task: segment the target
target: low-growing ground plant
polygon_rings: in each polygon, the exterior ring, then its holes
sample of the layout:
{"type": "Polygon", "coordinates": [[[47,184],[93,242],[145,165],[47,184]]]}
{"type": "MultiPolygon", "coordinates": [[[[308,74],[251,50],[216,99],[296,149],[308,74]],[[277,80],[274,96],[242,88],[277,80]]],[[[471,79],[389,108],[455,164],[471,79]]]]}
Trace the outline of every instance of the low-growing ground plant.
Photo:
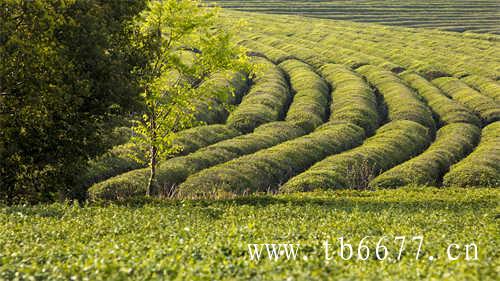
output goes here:
{"type": "Polygon", "coordinates": [[[463,81],[467,84],[471,86],[479,91],[483,94],[492,98],[497,102],[500,102],[500,85],[498,82],[488,78],[477,75],[470,75],[460,79],[463,81]]]}

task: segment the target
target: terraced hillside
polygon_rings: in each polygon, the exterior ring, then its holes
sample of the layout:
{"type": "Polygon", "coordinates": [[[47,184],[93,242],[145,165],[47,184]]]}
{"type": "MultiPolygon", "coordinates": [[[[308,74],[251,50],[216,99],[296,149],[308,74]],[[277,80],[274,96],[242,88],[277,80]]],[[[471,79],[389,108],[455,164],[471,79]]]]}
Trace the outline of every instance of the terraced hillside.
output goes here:
{"type": "MultiPolygon", "coordinates": [[[[200,106],[200,119],[212,125],[199,126],[181,133],[178,143],[185,148],[181,154],[163,161],[158,170],[158,182],[164,195],[191,198],[223,197],[265,192],[297,192],[321,189],[358,188],[393,188],[408,185],[454,186],[458,187],[481,186],[500,187],[500,104],[498,97],[500,70],[500,36],[425,30],[291,16],[280,16],[230,11],[223,11],[228,25],[233,25],[243,17],[247,23],[234,39],[252,55],[258,70],[249,83],[241,81],[244,74],[233,74],[231,79],[215,83],[206,90],[221,91],[231,86],[237,95],[231,101],[236,108],[228,113],[224,107],[200,106]]],[[[120,200],[145,193],[148,170],[123,158],[119,152],[95,163],[99,179],[90,182],[89,196],[93,200],[120,200]]]]}
{"type": "Polygon", "coordinates": [[[420,0],[400,1],[366,0],[357,1],[337,0],[330,1],[316,0],[309,1],[281,0],[266,1],[248,0],[220,0],[215,3],[223,7],[243,11],[259,12],[263,13],[300,15],[309,17],[377,23],[381,24],[425,28],[433,28],[450,31],[488,33],[500,34],[500,6],[497,0],[456,0],[452,1],[440,0],[420,0]]]}

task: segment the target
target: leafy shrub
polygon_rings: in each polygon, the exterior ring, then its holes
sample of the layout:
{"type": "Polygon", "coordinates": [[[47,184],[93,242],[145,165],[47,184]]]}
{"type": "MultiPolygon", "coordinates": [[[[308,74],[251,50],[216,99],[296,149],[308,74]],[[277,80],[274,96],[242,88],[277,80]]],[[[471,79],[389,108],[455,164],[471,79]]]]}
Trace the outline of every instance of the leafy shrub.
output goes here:
{"type": "Polygon", "coordinates": [[[444,186],[451,186],[465,187],[474,186],[483,186],[500,187],[500,122],[496,121],[482,129],[481,140],[478,146],[470,155],[451,167],[450,171],[444,177],[444,186]]]}
{"type": "Polygon", "coordinates": [[[289,180],[281,189],[282,192],[309,191],[319,189],[356,188],[349,185],[351,179],[349,179],[350,170],[357,169],[362,165],[367,165],[374,171],[374,175],[387,170],[407,160],[423,151],[426,148],[430,141],[429,129],[415,122],[406,120],[400,120],[391,122],[379,128],[374,136],[368,139],[360,146],[351,150],[335,155],[328,157],[312,166],[311,168],[289,180]]]}
{"type": "Polygon", "coordinates": [[[254,52],[255,52],[259,53],[263,55],[274,63],[279,64],[284,61],[290,59],[294,59],[294,56],[293,56],[288,53],[281,50],[261,43],[257,41],[251,40],[244,40],[240,42],[240,44],[248,48],[254,52]]]}
{"type": "Polygon", "coordinates": [[[351,123],[328,123],[312,133],[280,144],[276,146],[247,155],[202,171],[189,177],[184,183],[179,186],[178,193],[179,197],[197,197],[204,198],[227,193],[232,194],[241,194],[265,191],[269,188],[275,188],[296,174],[301,172],[311,165],[329,155],[341,152],[361,144],[364,137],[364,130],[351,123]]]}
{"type": "MultiPolygon", "coordinates": [[[[201,170],[259,150],[273,146],[284,141],[298,137],[306,133],[299,127],[287,122],[274,122],[258,127],[253,133],[222,141],[199,150],[186,156],[178,157],[167,160],[160,164],[157,170],[157,182],[162,187],[161,193],[170,193],[177,185],[183,181],[190,175],[201,170]]],[[[132,196],[145,194],[149,173],[149,169],[138,169],[112,178],[94,185],[89,190],[89,197],[92,201],[107,200],[120,200],[132,196]]]]}
{"type": "Polygon", "coordinates": [[[491,79],[477,75],[470,75],[460,79],[463,81],[474,88],[480,91],[481,93],[494,99],[495,101],[500,102],[500,85],[495,81],[491,79]]]}
{"type": "Polygon", "coordinates": [[[289,75],[291,87],[294,92],[293,101],[287,113],[285,121],[294,122],[305,129],[307,131],[311,131],[323,123],[326,117],[326,110],[328,103],[330,93],[328,84],[317,74],[314,71],[309,65],[297,60],[287,60],[278,65],[289,75]]]}
{"type": "MultiPolygon", "coordinates": [[[[84,188],[106,179],[126,172],[132,170],[141,168],[146,166],[146,159],[144,155],[144,149],[137,144],[130,142],[125,144],[114,147],[110,151],[99,157],[90,161],[89,166],[85,173],[80,177],[79,181],[84,188]]],[[[182,147],[181,151],[177,155],[186,155],[201,148],[220,141],[238,136],[240,133],[234,129],[228,127],[224,125],[216,124],[196,127],[179,132],[174,144],[182,147]]]]}
{"type": "Polygon", "coordinates": [[[211,93],[206,95],[207,96],[213,97],[198,101],[195,104],[196,112],[195,116],[196,120],[201,121],[207,124],[224,123],[229,115],[227,108],[227,104],[234,105],[240,102],[249,85],[249,80],[245,74],[241,72],[226,71],[221,73],[216,73],[212,75],[200,85],[200,88],[211,93]]]}
{"type": "Polygon", "coordinates": [[[421,124],[433,130],[435,129],[435,124],[432,115],[432,113],[426,105],[411,89],[406,86],[402,80],[397,77],[394,73],[370,65],[366,65],[357,69],[358,72],[367,78],[367,80],[375,86],[383,97],[387,106],[388,114],[388,118],[390,121],[401,120],[410,120],[421,124]]]}
{"type": "Polygon", "coordinates": [[[367,83],[358,75],[345,66],[333,64],[328,64],[319,69],[325,78],[333,86],[330,121],[344,121],[351,122],[363,128],[368,134],[372,134],[379,125],[380,119],[377,110],[377,99],[367,83]]]}
{"type": "Polygon", "coordinates": [[[482,119],[483,124],[488,124],[500,120],[500,105],[493,100],[493,99],[483,95],[468,86],[463,82],[456,78],[452,77],[442,77],[432,80],[432,82],[444,91],[450,97],[471,110],[482,119]]]}
{"type": "Polygon", "coordinates": [[[369,185],[373,187],[397,187],[410,184],[421,185],[437,185],[444,174],[455,163],[470,153],[479,140],[480,133],[480,129],[474,125],[463,123],[455,123],[442,127],[437,133],[437,139],[424,153],[402,164],[391,169],[374,179],[369,185]]]}
{"type": "Polygon", "coordinates": [[[233,127],[242,132],[247,133],[252,131],[261,124],[279,120],[283,116],[285,108],[289,101],[291,96],[287,81],[283,72],[274,64],[264,59],[256,59],[256,61],[261,67],[261,71],[255,79],[253,84],[248,94],[243,99],[241,103],[230,115],[227,121],[227,125],[233,127]]]}
{"type": "Polygon", "coordinates": [[[459,103],[449,98],[438,88],[424,78],[417,74],[410,71],[399,74],[401,78],[417,91],[419,95],[423,97],[429,106],[436,115],[439,122],[438,126],[440,127],[447,124],[464,122],[480,126],[481,122],[477,116],[473,114],[470,110],[463,106],[459,103]]]}

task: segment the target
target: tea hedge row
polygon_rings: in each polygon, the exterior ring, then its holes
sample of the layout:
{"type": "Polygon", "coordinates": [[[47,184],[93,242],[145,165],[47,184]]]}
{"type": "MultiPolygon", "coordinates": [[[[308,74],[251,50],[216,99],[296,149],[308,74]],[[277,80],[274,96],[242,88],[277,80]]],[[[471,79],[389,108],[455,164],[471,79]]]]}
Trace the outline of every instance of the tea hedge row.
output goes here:
{"type": "Polygon", "coordinates": [[[456,78],[452,77],[442,77],[432,80],[432,83],[436,85],[443,90],[446,94],[472,111],[480,117],[484,125],[500,120],[500,105],[493,100],[493,99],[483,95],[468,86],[463,82],[456,78]]]}
{"type": "MultiPolygon", "coordinates": [[[[144,150],[137,144],[131,142],[115,147],[105,154],[97,158],[90,161],[88,170],[81,177],[79,181],[84,187],[88,187],[93,184],[109,178],[132,170],[141,168],[146,166],[146,160],[144,154],[144,150]]],[[[238,136],[240,133],[234,129],[221,124],[215,124],[196,127],[179,132],[174,144],[182,147],[182,150],[176,155],[185,155],[195,151],[203,147],[228,139],[238,136]]]]}
{"type": "Polygon", "coordinates": [[[395,188],[411,184],[416,185],[427,185],[438,186],[443,175],[449,170],[450,166],[462,159],[471,152],[479,140],[480,134],[480,129],[475,125],[463,123],[455,123],[442,127],[437,133],[437,137],[434,143],[422,154],[406,162],[387,171],[380,175],[370,182],[371,187],[395,188]]]}
{"type": "Polygon", "coordinates": [[[478,90],[483,94],[492,98],[497,102],[500,102],[500,84],[497,82],[491,79],[476,75],[470,75],[460,79],[463,81],[474,88],[478,90]]]}
{"type": "Polygon", "coordinates": [[[357,74],[345,66],[334,64],[327,64],[320,69],[321,74],[333,86],[330,121],[344,121],[353,123],[363,128],[368,135],[372,134],[379,127],[380,119],[377,109],[377,102],[376,97],[368,84],[357,74]]]}
{"type": "Polygon", "coordinates": [[[483,128],[480,142],[476,149],[467,157],[453,166],[452,166],[450,171],[444,177],[444,186],[453,186],[470,187],[477,186],[500,187],[500,122],[496,121],[483,128]]]}
{"type": "Polygon", "coordinates": [[[294,57],[288,53],[281,50],[261,43],[257,41],[251,40],[243,40],[239,42],[239,44],[251,50],[251,52],[255,54],[264,55],[268,59],[272,61],[273,63],[278,64],[288,59],[294,59],[294,57]]]}
{"type": "Polygon", "coordinates": [[[230,115],[227,121],[227,125],[235,128],[241,132],[246,133],[253,131],[257,127],[262,124],[278,120],[283,117],[286,107],[291,99],[291,95],[285,75],[280,68],[267,60],[260,58],[255,59],[260,68],[257,76],[254,80],[254,83],[249,92],[243,99],[241,103],[230,115]]]}
{"type": "Polygon", "coordinates": [[[249,80],[245,73],[239,72],[221,72],[212,75],[200,85],[200,90],[203,92],[207,92],[210,94],[202,94],[207,97],[195,102],[195,106],[196,110],[195,115],[196,120],[209,124],[224,123],[226,120],[229,114],[226,107],[227,104],[232,105],[238,104],[241,100],[243,96],[247,91],[249,86],[249,80]]]}
{"type": "Polygon", "coordinates": [[[425,127],[418,123],[407,120],[393,121],[379,128],[374,136],[368,139],[360,146],[348,151],[328,157],[314,165],[304,172],[294,177],[284,184],[280,190],[283,192],[290,192],[309,191],[317,189],[362,188],[366,186],[371,178],[403,162],[420,153],[427,147],[431,140],[429,132],[429,128],[425,127]]]}
{"type": "Polygon", "coordinates": [[[392,72],[370,65],[359,67],[356,71],[366,77],[368,81],[374,85],[382,96],[387,107],[388,118],[390,121],[401,120],[410,120],[421,124],[433,130],[435,127],[435,123],[433,119],[432,113],[425,103],[392,72]]]}
{"type": "Polygon", "coordinates": [[[408,85],[415,89],[418,94],[423,97],[428,105],[435,114],[438,120],[438,127],[453,123],[459,123],[463,122],[481,126],[481,122],[477,116],[468,109],[456,101],[453,100],[448,97],[438,88],[424,78],[417,74],[410,71],[405,71],[399,75],[408,85]]]}
{"type": "Polygon", "coordinates": [[[329,122],[312,133],[280,144],[276,146],[247,155],[202,171],[191,176],[179,186],[178,195],[183,198],[210,198],[231,195],[239,195],[274,189],[280,184],[286,181],[291,177],[303,171],[316,162],[330,155],[352,148],[361,144],[365,136],[363,128],[350,123],[333,123],[329,122]]]}
{"type": "MultiPolygon", "coordinates": [[[[299,127],[288,122],[272,122],[261,126],[255,129],[253,133],[236,137],[208,146],[186,156],[177,157],[162,162],[157,169],[157,180],[161,193],[167,193],[171,192],[175,186],[182,182],[190,175],[201,170],[259,150],[270,147],[305,134],[304,130],[299,127]]],[[[149,169],[138,169],[112,178],[94,185],[89,190],[89,197],[92,201],[109,200],[120,200],[129,198],[135,196],[140,196],[145,194],[149,173],[149,169]]]]}
{"type": "Polygon", "coordinates": [[[326,110],[328,106],[330,91],[328,84],[307,64],[297,60],[286,60],[279,65],[289,76],[291,87],[294,93],[293,101],[287,113],[285,121],[293,122],[310,132],[323,123],[326,118],[326,110]]]}

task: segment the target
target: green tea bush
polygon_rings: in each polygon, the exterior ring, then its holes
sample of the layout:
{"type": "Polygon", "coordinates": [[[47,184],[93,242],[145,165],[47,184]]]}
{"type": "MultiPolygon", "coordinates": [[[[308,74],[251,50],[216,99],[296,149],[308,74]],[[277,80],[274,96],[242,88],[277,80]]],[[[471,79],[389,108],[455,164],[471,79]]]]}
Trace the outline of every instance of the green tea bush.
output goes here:
{"type": "Polygon", "coordinates": [[[460,79],[463,81],[467,84],[478,90],[483,94],[492,98],[497,102],[500,102],[500,84],[497,82],[491,79],[477,75],[470,75],[460,79]]]}
{"type": "Polygon", "coordinates": [[[371,65],[366,65],[357,69],[358,72],[367,78],[367,80],[375,86],[383,97],[387,106],[388,114],[388,118],[390,121],[401,120],[410,120],[421,124],[433,130],[435,129],[435,124],[431,112],[424,102],[393,73],[371,65]]]}
{"type": "MultiPolygon", "coordinates": [[[[213,144],[188,155],[174,158],[167,160],[160,164],[157,170],[157,181],[160,186],[161,192],[168,194],[180,183],[184,181],[189,175],[217,164],[223,163],[238,157],[258,151],[278,144],[305,134],[304,130],[294,124],[287,122],[273,122],[263,125],[255,129],[253,133],[240,136],[213,144]]],[[[149,169],[143,169],[135,170],[109,179],[94,185],[89,189],[89,197],[91,201],[110,200],[120,200],[136,196],[145,195],[148,177],[149,177],[149,169]]]]}
{"type": "Polygon", "coordinates": [[[468,86],[465,83],[458,79],[453,77],[442,77],[432,80],[432,82],[444,91],[448,96],[467,107],[480,117],[484,125],[500,120],[500,105],[491,98],[483,95],[468,86]]]}
{"type": "Polygon", "coordinates": [[[361,144],[365,136],[364,130],[360,127],[351,123],[328,123],[312,133],[280,144],[276,146],[247,155],[202,171],[191,176],[178,187],[178,195],[183,198],[206,198],[215,197],[226,194],[238,195],[273,189],[293,176],[303,171],[313,164],[329,155],[341,152],[361,144]]]}
{"type": "Polygon", "coordinates": [[[438,127],[453,123],[468,123],[480,126],[481,122],[477,116],[468,109],[456,101],[453,100],[448,97],[438,88],[424,78],[417,74],[410,71],[406,71],[400,74],[400,77],[419,93],[418,94],[424,98],[428,105],[435,114],[439,122],[438,127]]]}
{"type": "Polygon", "coordinates": [[[279,64],[284,61],[290,59],[294,59],[294,56],[293,56],[288,53],[281,50],[261,43],[257,41],[251,40],[244,40],[240,42],[239,43],[239,44],[248,48],[253,52],[256,53],[263,55],[274,63],[279,64]]]}
{"type": "Polygon", "coordinates": [[[328,84],[307,64],[297,60],[286,60],[279,65],[289,76],[291,87],[294,92],[293,101],[287,113],[285,121],[294,122],[306,130],[310,132],[323,123],[326,117],[326,110],[328,105],[330,92],[328,84]]]}
{"type": "Polygon", "coordinates": [[[227,121],[227,125],[233,127],[242,132],[247,133],[252,131],[257,127],[262,124],[278,120],[283,117],[285,108],[291,99],[291,95],[285,75],[279,67],[264,59],[259,58],[255,60],[261,68],[248,94],[243,99],[241,103],[230,115],[227,121]]]}
{"type": "Polygon", "coordinates": [[[418,185],[429,185],[433,186],[438,185],[440,180],[444,174],[455,163],[470,153],[478,142],[480,135],[480,129],[475,125],[464,123],[455,123],[445,126],[438,130],[435,142],[422,154],[385,172],[374,179],[370,184],[371,187],[380,187],[384,188],[393,187],[398,187],[411,184],[418,185]]]}
{"type": "Polygon", "coordinates": [[[249,86],[249,80],[245,74],[241,72],[224,72],[213,74],[200,85],[200,87],[203,91],[210,92],[209,97],[195,102],[196,111],[195,116],[196,120],[201,121],[207,124],[224,123],[226,120],[229,114],[226,107],[227,104],[234,105],[240,102],[244,94],[247,90],[249,86]]]}
{"type": "Polygon", "coordinates": [[[359,176],[359,173],[363,172],[363,176],[369,177],[374,176],[399,164],[422,152],[427,147],[430,142],[429,128],[423,126],[418,123],[407,120],[400,120],[398,121],[393,121],[379,128],[374,136],[368,139],[360,146],[351,150],[335,155],[330,156],[317,163],[304,172],[292,178],[282,186],[281,191],[286,192],[309,191],[317,189],[358,188],[366,186],[352,186],[354,178],[359,176]]]}
{"type": "Polygon", "coordinates": [[[451,186],[466,187],[481,186],[500,187],[500,122],[496,121],[482,129],[481,140],[478,146],[470,155],[451,167],[450,171],[444,177],[444,186],[451,186]]]}
{"type": "MultiPolygon", "coordinates": [[[[124,173],[128,171],[141,168],[146,166],[146,159],[144,155],[144,150],[137,144],[130,142],[115,147],[105,154],[97,158],[90,161],[87,171],[80,177],[79,181],[84,187],[88,187],[93,184],[114,176],[124,173]]],[[[185,130],[178,133],[178,137],[174,140],[174,144],[183,148],[175,155],[185,155],[212,144],[238,136],[240,133],[234,129],[220,124],[200,126],[185,130]]]]}
{"type": "Polygon", "coordinates": [[[377,101],[373,92],[363,78],[345,66],[334,64],[327,64],[320,69],[321,74],[333,86],[330,121],[344,121],[353,123],[363,128],[368,134],[372,134],[379,125],[380,119],[377,110],[377,101]]]}

